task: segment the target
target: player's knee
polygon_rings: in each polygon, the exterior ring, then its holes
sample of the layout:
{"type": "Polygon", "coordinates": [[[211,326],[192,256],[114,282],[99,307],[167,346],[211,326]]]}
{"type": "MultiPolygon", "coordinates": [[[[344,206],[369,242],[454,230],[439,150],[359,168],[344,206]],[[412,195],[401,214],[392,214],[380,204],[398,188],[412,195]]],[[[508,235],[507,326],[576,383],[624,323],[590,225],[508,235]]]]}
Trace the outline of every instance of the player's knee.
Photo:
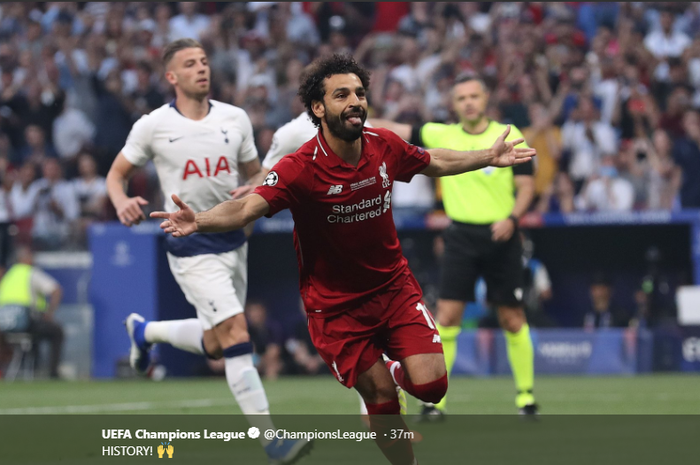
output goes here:
{"type": "Polygon", "coordinates": [[[391,385],[393,386],[378,387],[368,392],[366,391],[361,394],[366,403],[375,405],[379,404],[383,404],[389,402],[393,400],[398,400],[398,397],[395,386],[391,385]]]}
{"type": "Polygon", "coordinates": [[[436,319],[439,324],[444,327],[457,326],[461,326],[462,315],[464,307],[464,303],[462,302],[450,300],[444,300],[440,299],[437,304],[436,319]]]}
{"type": "Polygon", "coordinates": [[[439,403],[446,394],[448,386],[448,378],[446,372],[443,376],[431,382],[414,386],[414,391],[413,395],[420,400],[424,402],[435,403],[439,403]]]}
{"type": "Polygon", "coordinates": [[[511,333],[518,333],[526,321],[523,309],[517,308],[504,307],[500,308],[498,313],[500,326],[504,330],[511,333]]]}

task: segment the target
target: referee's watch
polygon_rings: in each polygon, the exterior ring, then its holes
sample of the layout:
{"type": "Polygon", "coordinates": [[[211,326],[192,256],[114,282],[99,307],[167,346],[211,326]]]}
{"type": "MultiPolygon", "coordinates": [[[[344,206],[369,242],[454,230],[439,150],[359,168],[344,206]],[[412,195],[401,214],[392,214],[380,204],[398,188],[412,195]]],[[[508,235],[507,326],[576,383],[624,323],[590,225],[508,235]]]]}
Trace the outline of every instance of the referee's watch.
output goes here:
{"type": "Polygon", "coordinates": [[[513,221],[513,226],[516,227],[518,226],[518,222],[519,222],[518,218],[512,214],[510,214],[507,218],[513,221]]]}

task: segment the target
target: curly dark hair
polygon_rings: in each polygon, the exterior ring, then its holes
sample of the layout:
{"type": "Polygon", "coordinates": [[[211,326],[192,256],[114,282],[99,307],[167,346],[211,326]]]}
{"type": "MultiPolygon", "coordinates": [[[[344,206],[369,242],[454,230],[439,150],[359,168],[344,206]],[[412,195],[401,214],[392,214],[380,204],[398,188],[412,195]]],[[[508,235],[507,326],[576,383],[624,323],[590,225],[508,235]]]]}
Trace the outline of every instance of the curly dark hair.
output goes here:
{"type": "Polygon", "coordinates": [[[350,54],[334,54],[328,57],[320,59],[314,62],[307,67],[302,74],[298,95],[303,103],[310,118],[316,127],[321,127],[321,119],[314,114],[312,108],[313,101],[322,101],[326,91],[324,84],[324,80],[334,75],[343,74],[357,74],[366,90],[369,86],[370,80],[370,72],[359,65],[350,54]]]}

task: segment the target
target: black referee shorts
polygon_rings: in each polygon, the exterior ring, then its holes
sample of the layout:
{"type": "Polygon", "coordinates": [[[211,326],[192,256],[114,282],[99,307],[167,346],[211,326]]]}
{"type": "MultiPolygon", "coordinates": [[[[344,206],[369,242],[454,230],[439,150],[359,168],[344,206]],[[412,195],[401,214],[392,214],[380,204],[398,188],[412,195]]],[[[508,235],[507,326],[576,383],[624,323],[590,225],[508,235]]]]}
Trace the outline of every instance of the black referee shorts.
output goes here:
{"type": "Polygon", "coordinates": [[[491,238],[490,226],[454,222],[442,233],[445,244],[440,283],[440,298],[444,299],[471,302],[475,301],[475,285],[479,276],[483,277],[487,286],[487,300],[491,305],[522,306],[523,283],[522,247],[517,227],[512,237],[506,242],[494,242],[491,238]]]}

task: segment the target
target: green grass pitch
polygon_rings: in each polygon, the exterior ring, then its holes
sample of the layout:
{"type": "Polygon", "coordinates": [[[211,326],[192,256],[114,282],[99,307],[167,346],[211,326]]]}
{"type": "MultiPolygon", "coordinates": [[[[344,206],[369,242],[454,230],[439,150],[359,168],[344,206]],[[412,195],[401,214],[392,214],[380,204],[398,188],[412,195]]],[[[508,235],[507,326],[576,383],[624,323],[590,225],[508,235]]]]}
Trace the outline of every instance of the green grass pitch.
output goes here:
{"type": "MultiPolygon", "coordinates": [[[[240,412],[226,385],[225,378],[169,379],[159,382],[144,379],[103,381],[59,382],[46,381],[3,383],[0,387],[0,414],[235,414],[240,412]]],[[[700,376],[689,374],[659,374],[646,376],[626,377],[537,377],[535,392],[543,414],[700,414],[700,376]]],[[[278,414],[353,414],[359,412],[358,394],[345,388],[330,376],[316,377],[287,377],[264,382],[272,413],[278,414]]],[[[478,378],[455,377],[451,380],[448,395],[448,412],[458,414],[515,414],[513,381],[508,377],[478,378]]],[[[419,413],[417,401],[409,396],[409,414],[419,413]]]]}

